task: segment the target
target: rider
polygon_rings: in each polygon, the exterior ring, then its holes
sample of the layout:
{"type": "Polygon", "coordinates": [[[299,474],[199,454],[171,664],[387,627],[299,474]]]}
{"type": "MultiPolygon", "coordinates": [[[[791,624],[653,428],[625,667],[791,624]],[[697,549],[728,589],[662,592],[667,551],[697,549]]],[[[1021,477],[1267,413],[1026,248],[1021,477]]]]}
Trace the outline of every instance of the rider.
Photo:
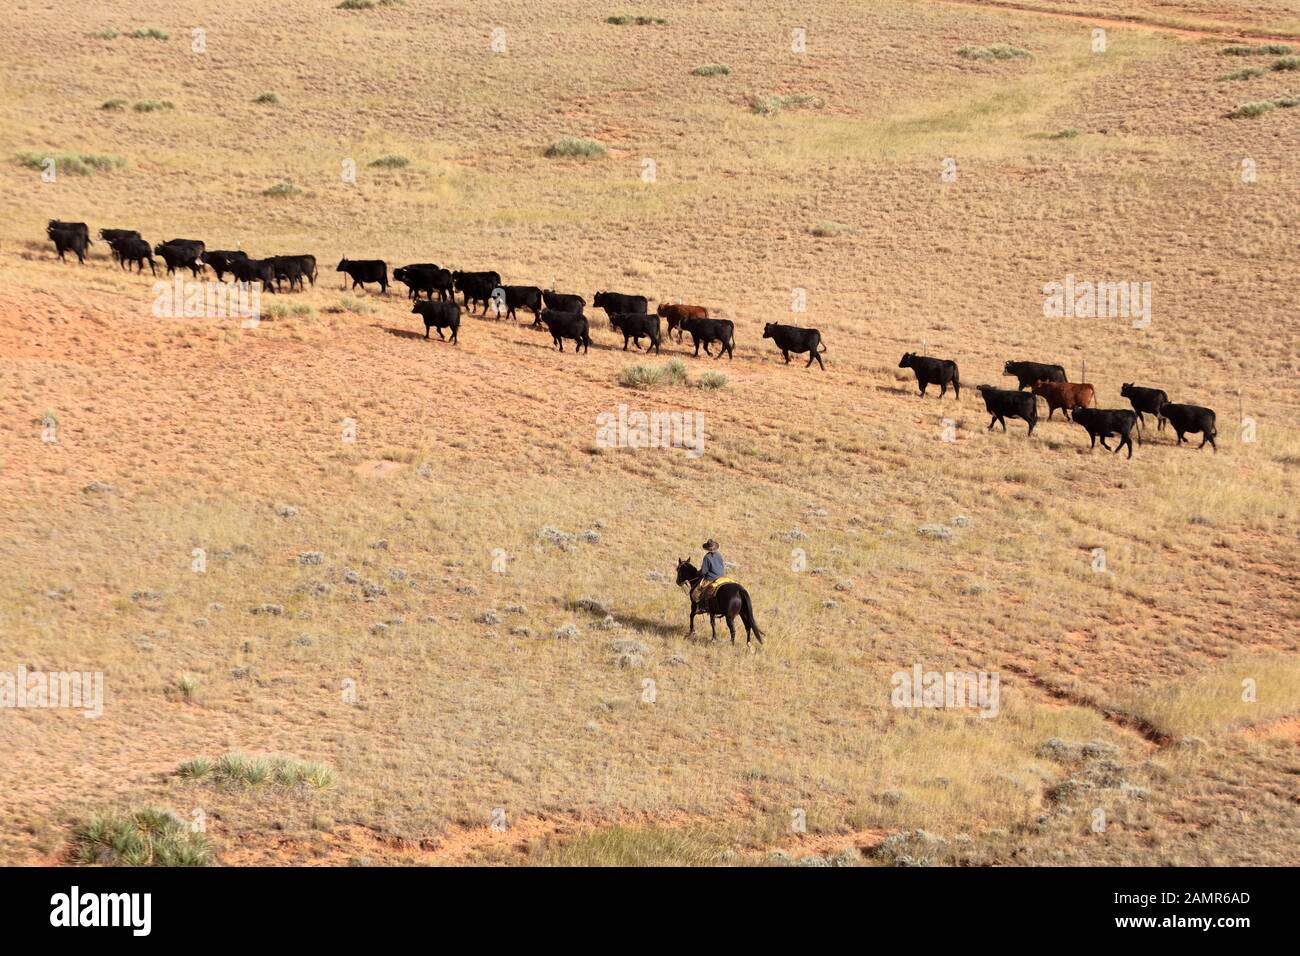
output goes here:
{"type": "Polygon", "coordinates": [[[706,584],[711,586],[713,581],[723,576],[725,567],[725,561],[719,550],[719,544],[715,539],[709,538],[702,546],[706,552],[701,565],[701,578],[692,594],[692,598],[698,603],[700,598],[700,594],[706,584]]]}

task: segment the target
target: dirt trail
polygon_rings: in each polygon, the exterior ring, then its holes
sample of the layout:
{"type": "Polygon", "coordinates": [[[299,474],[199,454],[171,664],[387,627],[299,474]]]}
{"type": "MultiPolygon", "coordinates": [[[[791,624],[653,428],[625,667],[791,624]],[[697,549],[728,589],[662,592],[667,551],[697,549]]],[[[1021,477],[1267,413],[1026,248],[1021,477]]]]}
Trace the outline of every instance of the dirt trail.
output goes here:
{"type": "Polygon", "coordinates": [[[1265,42],[1284,42],[1297,40],[1294,35],[1263,32],[1248,27],[1219,29],[1182,25],[1134,14],[1121,15],[1064,11],[1013,0],[934,0],[941,4],[996,10],[1005,10],[1047,17],[1059,20],[1089,24],[1093,26],[1138,29],[1163,33],[1188,39],[1242,40],[1265,42]]]}

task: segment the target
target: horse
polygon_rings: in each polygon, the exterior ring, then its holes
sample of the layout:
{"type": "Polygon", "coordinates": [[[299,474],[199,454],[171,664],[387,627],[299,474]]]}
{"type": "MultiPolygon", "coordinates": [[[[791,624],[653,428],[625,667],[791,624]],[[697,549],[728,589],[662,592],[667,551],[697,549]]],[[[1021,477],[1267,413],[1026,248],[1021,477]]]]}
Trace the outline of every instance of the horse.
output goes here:
{"type": "MultiPolygon", "coordinates": [[[[727,582],[718,587],[707,602],[698,605],[692,596],[690,623],[690,633],[694,634],[694,621],[697,614],[705,613],[709,615],[713,641],[717,641],[716,616],[725,616],[734,646],[736,635],[733,619],[739,614],[746,631],[746,644],[750,644],[751,633],[762,645],[763,637],[754,619],[750,597],[742,586],[734,582],[727,582]]],[[[677,564],[677,585],[689,584],[692,592],[703,574],[683,557],[677,564]]]]}

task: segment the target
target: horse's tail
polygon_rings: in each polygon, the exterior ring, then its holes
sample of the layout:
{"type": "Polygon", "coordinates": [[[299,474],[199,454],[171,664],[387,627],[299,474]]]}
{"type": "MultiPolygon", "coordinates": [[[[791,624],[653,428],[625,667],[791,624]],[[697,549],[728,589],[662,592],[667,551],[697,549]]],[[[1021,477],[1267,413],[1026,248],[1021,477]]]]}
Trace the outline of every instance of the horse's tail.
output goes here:
{"type": "Polygon", "coordinates": [[[742,619],[748,628],[753,631],[759,642],[763,643],[763,636],[754,619],[752,604],[748,593],[745,589],[741,588],[740,593],[742,600],[742,619]]]}

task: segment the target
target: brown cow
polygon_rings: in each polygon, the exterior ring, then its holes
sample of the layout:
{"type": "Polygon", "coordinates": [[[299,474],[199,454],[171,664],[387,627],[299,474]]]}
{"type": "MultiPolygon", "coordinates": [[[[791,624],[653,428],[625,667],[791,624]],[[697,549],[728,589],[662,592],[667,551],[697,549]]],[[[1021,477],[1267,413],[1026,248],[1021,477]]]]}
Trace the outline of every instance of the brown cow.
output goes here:
{"type": "Polygon", "coordinates": [[[706,307],[693,305],[663,303],[658,306],[657,314],[666,320],[668,336],[672,335],[673,330],[677,329],[677,340],[681,343],[683,334],[682,323],[688,319],[707,319],[709,315],[706,307]]]}
{"type": "Polygon", "coordinates": [[[1049,406],[1049,421],[1056,409],[1063,409],[1068,421],[1070,412],[1077,407],[1095,406],[1095,391],[1091,384],[1081,383],[1055,382],[1039,380],[1032,387],[1033,393],[1046,399],[1049,406]]]}

